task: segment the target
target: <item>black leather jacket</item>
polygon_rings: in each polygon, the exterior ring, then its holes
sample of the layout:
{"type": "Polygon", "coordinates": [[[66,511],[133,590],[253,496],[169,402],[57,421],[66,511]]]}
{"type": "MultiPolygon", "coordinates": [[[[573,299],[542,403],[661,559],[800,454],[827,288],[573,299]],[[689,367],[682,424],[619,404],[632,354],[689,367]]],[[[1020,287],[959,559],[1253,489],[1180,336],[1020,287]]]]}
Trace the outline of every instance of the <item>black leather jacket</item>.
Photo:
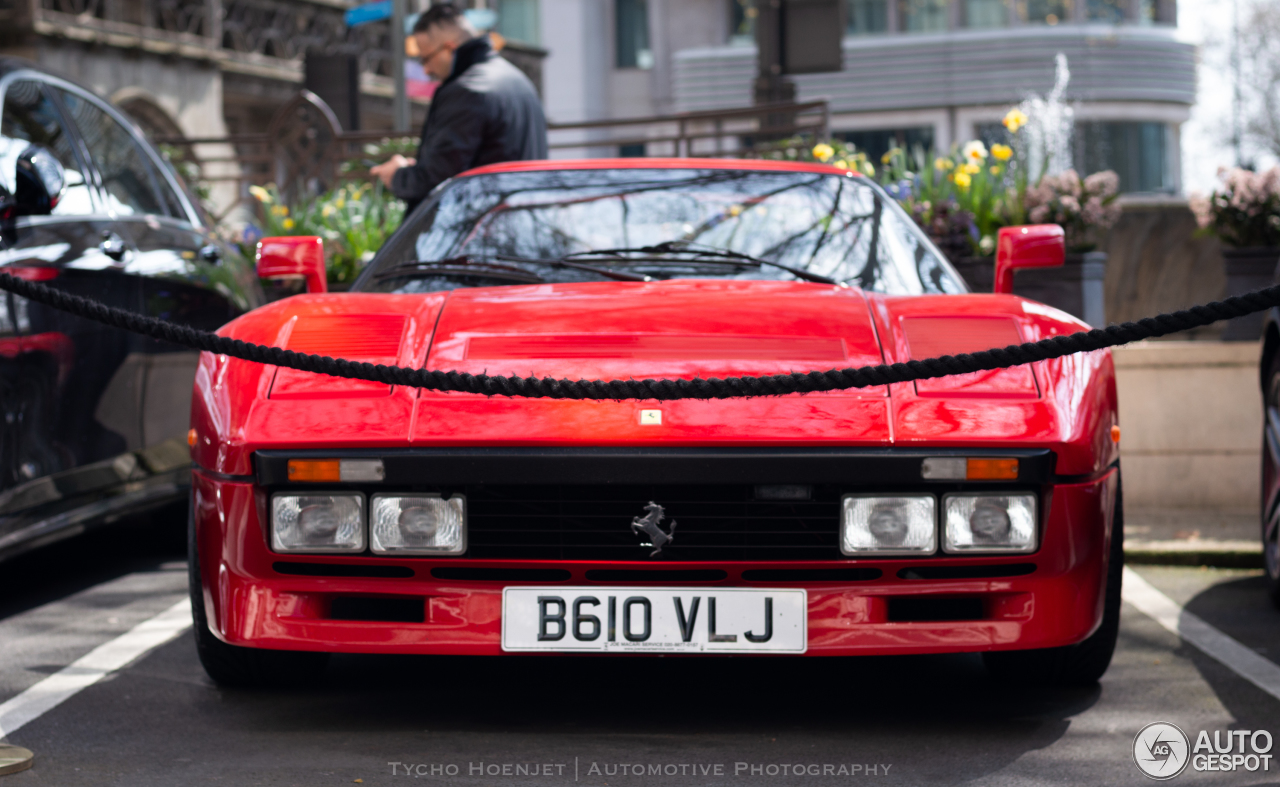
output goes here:
{"type": "Polygon", "coordinates": [[[392,183],[393,194],[407,201],[409,212],[436,186],[448,178],[474,167],[500,162],[547,158],[546,120],[534,86],[520,70],[494,52],[488,38],[483,36],[467,42],[457,49],[452,73],[435,92],[424,126],[416,164],[396,171],[392,183]]]}

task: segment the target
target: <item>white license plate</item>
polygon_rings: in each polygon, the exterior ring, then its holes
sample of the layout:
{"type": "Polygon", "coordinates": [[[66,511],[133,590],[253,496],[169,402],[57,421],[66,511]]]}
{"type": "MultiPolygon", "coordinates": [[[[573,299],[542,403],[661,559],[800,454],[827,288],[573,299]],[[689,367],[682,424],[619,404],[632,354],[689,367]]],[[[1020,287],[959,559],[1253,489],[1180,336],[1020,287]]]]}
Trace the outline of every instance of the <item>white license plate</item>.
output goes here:
{"type": "Polygon", "coordinates": [[[539,587],[506,587],[503,592],[502,647],[504,651],[671,653],[804,653],[807,648],[807,592],[803,589],[755,589],[543,586],[539,587]]]}

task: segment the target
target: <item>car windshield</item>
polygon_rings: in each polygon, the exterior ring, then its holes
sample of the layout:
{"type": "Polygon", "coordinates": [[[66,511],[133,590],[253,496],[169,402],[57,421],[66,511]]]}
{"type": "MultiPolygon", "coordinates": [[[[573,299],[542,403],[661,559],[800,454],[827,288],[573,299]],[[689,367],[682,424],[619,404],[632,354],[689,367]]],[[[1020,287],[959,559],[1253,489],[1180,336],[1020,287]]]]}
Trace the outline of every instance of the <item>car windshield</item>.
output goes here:
{"type": "Polygon", "coordinates": [[[862,177],[808,172],[716,169],[569,169],[496,173],[462,177],[446,184],[412,214],[353,286],[359,291],[413,293],[477,286],[583,281],[709,278],[833,281],[889,294],[965,293],[963,281],[893,199],[862,177]]]}

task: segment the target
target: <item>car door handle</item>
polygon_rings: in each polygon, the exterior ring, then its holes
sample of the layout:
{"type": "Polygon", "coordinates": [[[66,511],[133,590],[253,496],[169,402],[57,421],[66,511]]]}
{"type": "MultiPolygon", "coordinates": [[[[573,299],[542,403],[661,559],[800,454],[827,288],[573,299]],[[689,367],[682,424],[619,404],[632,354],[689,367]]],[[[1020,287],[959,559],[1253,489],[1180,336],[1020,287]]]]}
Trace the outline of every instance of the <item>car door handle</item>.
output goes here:
{"type": "Polygon", "coordinates": [[[103,239],[99,247],[102,253],[118,262],[122,260],[126,252],[126,246],[124,241],[120,236],[113,232],[108,231],[103,233],[103,239]]]}

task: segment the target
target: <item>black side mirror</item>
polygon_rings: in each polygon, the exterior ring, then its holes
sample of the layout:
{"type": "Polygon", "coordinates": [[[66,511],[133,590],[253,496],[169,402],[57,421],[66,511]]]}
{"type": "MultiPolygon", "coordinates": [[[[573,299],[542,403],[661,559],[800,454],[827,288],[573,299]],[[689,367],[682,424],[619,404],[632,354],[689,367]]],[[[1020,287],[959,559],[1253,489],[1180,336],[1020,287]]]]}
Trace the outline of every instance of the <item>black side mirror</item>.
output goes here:
{"type": "Polygon", "coordinates": [[[18,215],[49,215],[65,193],[66,181],[65,170],[59,161],[47,149],[32,145],[20,154],[16,162],[15,189],[13,196],[13,214],[18,215]]]}

